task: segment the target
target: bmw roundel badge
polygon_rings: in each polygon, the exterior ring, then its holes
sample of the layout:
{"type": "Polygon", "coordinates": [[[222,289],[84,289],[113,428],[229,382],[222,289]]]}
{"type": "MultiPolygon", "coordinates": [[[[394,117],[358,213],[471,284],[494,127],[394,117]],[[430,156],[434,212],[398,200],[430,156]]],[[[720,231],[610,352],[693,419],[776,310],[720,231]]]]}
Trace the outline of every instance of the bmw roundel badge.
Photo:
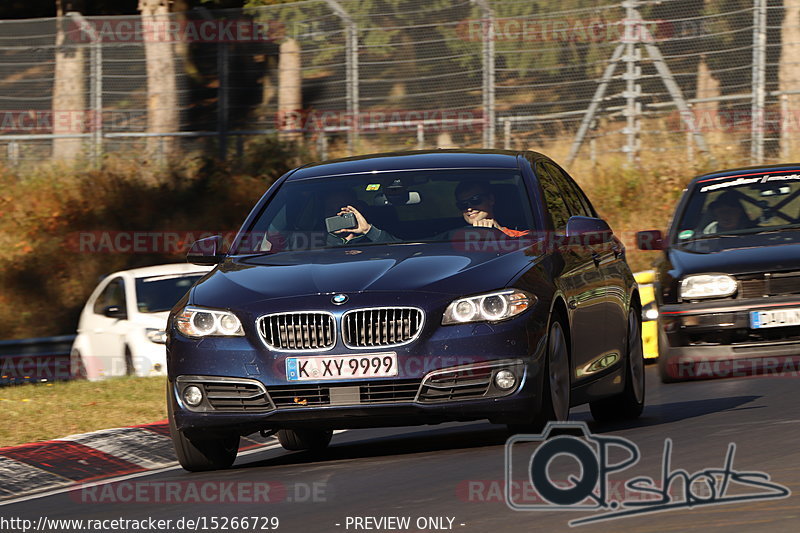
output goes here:
{"type": "Polygon", "coordinates": [[[332,297],[332,303],[336,305],[341,305],[347,302],[349,298],[348,297],[347,295],[343,294],[337,294],[332,297]]]}

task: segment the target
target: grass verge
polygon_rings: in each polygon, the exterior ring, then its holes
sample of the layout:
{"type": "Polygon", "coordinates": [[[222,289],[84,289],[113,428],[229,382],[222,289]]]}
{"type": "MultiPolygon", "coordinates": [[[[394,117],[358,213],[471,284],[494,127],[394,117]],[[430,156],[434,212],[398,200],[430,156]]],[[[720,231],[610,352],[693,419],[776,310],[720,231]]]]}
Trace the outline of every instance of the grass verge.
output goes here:
{"type": "Polygon", "coordinates": [[[143,424],[166,419],[165,389],[166,377],[151,377],[143,378],[121,377],[98,382],[78,381],[20,385],[0,388],[0,408],[3,413],[3,423],[0,427],[0,447],[63,437],[69,435],[111,428],[143,424]]]}

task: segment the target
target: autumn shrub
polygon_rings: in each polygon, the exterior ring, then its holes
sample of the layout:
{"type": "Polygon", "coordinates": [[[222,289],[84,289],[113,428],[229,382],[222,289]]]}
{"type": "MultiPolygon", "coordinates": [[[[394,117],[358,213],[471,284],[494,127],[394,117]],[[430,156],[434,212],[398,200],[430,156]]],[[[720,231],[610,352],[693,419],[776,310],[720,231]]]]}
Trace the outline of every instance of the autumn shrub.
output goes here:
{"type": "Polygon", "coordinates": [[[80,237],[88,232],[166,233],[171,232],[235,231],[260,196],[276,178],[303,159],[304,154],[295,147],[266,138],[248,143],[243,157],[224,164],[206,157],[190,157],[150,169],[139,160],[108,156],[97,169],[53,163],[36,167],[24,172],[0,167],[0,329],[0,339],[20,338],[74,333],[81,308],[101,277],[116,270],[161,263],[183,261],[183,254],[160,250],[149,253],[116,253],[111,249],[87,249],[80,245],[80,237]]]}

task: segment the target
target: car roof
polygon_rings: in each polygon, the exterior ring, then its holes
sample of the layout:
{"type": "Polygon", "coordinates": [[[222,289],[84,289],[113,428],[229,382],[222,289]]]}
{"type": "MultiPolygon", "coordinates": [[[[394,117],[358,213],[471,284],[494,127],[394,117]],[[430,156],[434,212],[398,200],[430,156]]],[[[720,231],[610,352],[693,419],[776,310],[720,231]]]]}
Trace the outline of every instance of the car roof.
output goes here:
{"type": "Polygon", "coordinates": [[[131,269],[123,270],[111,273],[107,277],[119,275],[129,275],[135,278],[139,278],[153,276],[180,274],[205,273],[213,268],[212,266],[204,266],[185,263],[168,264],[156,265],[131,269]]]}
{"type": "Polygon", "coordinates": [[[697,176],[691,180],[690,186],[700,181],[705,181],[716,178],[731,177],[741,175],[755,175],[763,173],[770,173],[778,171],[800,171],[800,163],[784,163],[772,165],[763,165],[735,168],[715,171],[697,176]]]}
{"type": "MultiPolygon", "coordinates": [[[[481,168],[501,168],[514,169],[518,168],[517,157],[522,152],[501,150],[455,149],[408,151],[373,154],[312,163],[299,168],[286,179],[293,180],[347,174],[416,169],[481,168]]],[[[527,152],[536,156],[544,157],[534,152],[527,152]]]]}

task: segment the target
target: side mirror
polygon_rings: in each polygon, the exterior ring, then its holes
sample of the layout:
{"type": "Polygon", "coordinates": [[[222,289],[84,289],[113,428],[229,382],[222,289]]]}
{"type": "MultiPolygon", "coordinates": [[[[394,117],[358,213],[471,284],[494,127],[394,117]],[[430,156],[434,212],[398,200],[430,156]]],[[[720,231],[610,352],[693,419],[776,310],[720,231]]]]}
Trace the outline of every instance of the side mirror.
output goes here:
{"type": "Polygon", "coordinates": [[[661,250],[664,250],[663,236],[661,230],[648,230],[646,231],[640,231],[636,233],[637,249],[646,251],[661,250]]]}
{"type": "Polygon", "coordinates": [[[569,217],[566,227],[566,236],[569,243],[579,243],[583,245],[593,246],[610,242],[613,237],[613,233],[607,222],[601,219],[597,218],[577,216],[569,217]]]}
{"type": "Polygon", "coordinates": [[[122,307],[113,305],[105,307],[103,312],[104,316],[109,318],[122,319],[127,319],[127,315],[126,310],[122,307]]]}
{"type": "Polygon", "coordinates": [[[200,265],[215,265],[221,262],[225,255],[221,250],[222,237],[218,235],[198,240],[193,243],[186,257],[188,263],[200,265]]]}

